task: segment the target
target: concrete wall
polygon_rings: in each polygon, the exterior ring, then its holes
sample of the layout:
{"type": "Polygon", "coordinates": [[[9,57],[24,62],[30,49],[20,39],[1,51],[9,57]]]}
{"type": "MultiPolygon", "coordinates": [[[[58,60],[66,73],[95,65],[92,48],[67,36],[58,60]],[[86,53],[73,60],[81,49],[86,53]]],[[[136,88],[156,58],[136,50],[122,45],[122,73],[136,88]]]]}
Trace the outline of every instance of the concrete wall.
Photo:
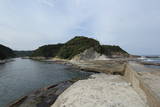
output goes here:
{"type": "Polygon", "coordinates": [[[132,84],[132,86],[144,101],[147,102],[146,99],[146,95],[142,89],[141,88],[141,81],[139,79],[137,72],[133,70],[129,64],[127,64],[124,76],[126,80],[132,84]]]}
{"type": "Polygon", "coordinates": [[[135,69],[134,66],[133,68],[131,64],[127,64],[124,76],[126,80],[132,84],[132,86],[141,97],[145,102],[149,104],[150,107],[160,107],[160,98],[158,98],[155,94],[151,89],[152,88],[149,88],[147,84],[146,85],[143,79],[141,79],[141,75],[140,72],[142,72],[137,70],[143,70],[141,69],[135,69]]]}

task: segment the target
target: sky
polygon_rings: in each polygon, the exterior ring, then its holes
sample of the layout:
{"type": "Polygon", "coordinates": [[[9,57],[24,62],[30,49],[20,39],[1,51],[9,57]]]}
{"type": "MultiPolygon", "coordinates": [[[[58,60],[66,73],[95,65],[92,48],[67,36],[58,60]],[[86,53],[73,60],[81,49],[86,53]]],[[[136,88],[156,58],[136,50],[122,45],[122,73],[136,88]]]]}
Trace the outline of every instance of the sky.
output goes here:
{"type": "Polygon", "coordinates": [[[141,55],[147,55],[151,54],[153,55],[160,54],[160,0],[0,0],[0,44],[6,45],[15,50],[32,50],[37,48],[40,46],[48,44],[64,43],[75,36],[85,36],[93,38],[99,40],[101,44],[112,45],[118,45],[128,52],[132,54],[141,55]]]}

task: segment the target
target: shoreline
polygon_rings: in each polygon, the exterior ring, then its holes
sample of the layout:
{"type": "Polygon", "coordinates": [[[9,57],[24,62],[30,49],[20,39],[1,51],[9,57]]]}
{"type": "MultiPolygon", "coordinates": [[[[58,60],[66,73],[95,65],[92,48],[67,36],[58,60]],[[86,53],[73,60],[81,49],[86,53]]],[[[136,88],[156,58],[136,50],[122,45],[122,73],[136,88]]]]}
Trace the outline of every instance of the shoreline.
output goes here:
{"type": "Polygon", "coordinates": [[[10,59],[8,59],[0,60],[0,64],[3,64],[14,61],[14,59],[12,58],[10,59]]]}
{"type": "MultiPolygon", "coordinates": [[[[68,80],[60,82],[56,84],[50,85],[43,88],[41,88],[32,92],[31,93],[26,95],[27,96],[22,96],[22,97],[14,101],[9,104],[8,103],[8,107],[23,107],[24,104],[24,106],[29,105],[26,107],[30,107],[32,104],[30,106],[30,103],[33,103],[33,105],[41,104],[43,103],[47,105],[44,107],[49,107],[55,102],[59,95],[63,93],[66,89],[76,82],[80,80],[85,80],[83,79],[70,79],[72,80],[68,80]],[[39,99],[41,100],[38,100],[39,99]]],[[[90,76],[87,78],[86,78],[87,80],[90,76]]]]}
{"type": "MultiPolygon", "coordinates": [[[[33,100],[31,101],[34,102],[41,97],[44,97],[42,102],[41,100],[40,103],[45,102],[45,99],[51,96],[48,95],[46,95],[48,94],[46,93],[51,94],[51,93],[49,92],[54,90],[56,91],[52,93],[52,95],[53,95],[55,96],[52,98],[48,99],[48,104],[54,103],[55,100],[58,96],[59,95],[55,95],[53,94],[57,93],[55,92],[60,90],[62,91],[58,93],[61,94],[64,90],[65,89],[70,86],[75,82],[77,81],[75,80],[68,80],[66,81],[60,82],[56,84],[48,86],[44,88],[39,88],[41,89],[36,90],[25,96],[23,96],[20,98],[14,101],[9,104],[8,103],[8,107],[18,107],[22,105],[23,104],[27,103],[27,100],[31,100],[29,101],[33,100]]],[[[39,101],[35,102],[38,103],[38,102],[39,101]]]]}
{"type": "MultiPolygon", "coordinates": [[[[87,68],[82,65],[86,64],[87,63],[81,62],[75,63],[75,62],[68,60],[58,59],[57,58],[55,59],[56,58],[52,59],[38,58],[40,57],[36,58],[32,58],[26,57],[28,58],[22,58],[25,59],[31,59],[37,61],[52,62],[58,64],[63,64],[69,66],[71,67],[69,68],[73,68],[81,70],[85,72],[87,72],[100,73],[99,69],[94,69],[94,65],[92,69],[92,66],[91,68],[87,68]]],[[[33,91],[32,93],[21,98],[16,100],[16,101],[11,103],[9,107],[20,107],[16,104],[22,104],[28,97],[26,96],[29,96],[33,94],[37,91],[39,91],[37,90],[33,91]]],[[[94,64],[94,62],[87,62],[89,63],[94,64]]],[[[43,90],[44,91],[43,89],[45,89],[47,88],[44,88],[40,89],[39,90],[43,90]]],[[[112,73],[107,71],[105,72],[108,72],[110,74],[112,73]]],[[[114,61],[113,61],[112,64],[116,62],[114,61]]],[[[49,87],[53,87],[51,86],[53,85],[49,86],[49,87]]],[[[111,64],[110,62],[109,64],[111,64]]]]}
{"type": "MultiPolygon", "coordinates": [[[[66,89],[74,83],[79,80],[81,80],[81,78],[73,78],[73,79],[65,81],[60,82],[56,84],[50,85],[46,87],[38,89],[39,90],[34,90],[34,91],[26,95],[19,98],[14,101],[9,103],[8,106],[9,107],[20,107],[22,103],[23,104],[26,104],[24,103],[29,101],[27,100],[33,100],[30,102],[36,102],[38,98],[39,99],[42,99],[40,98],[45,96],[48,101],[46,101],[48,102],[46,103],[51,102],[48,100],[53,100],[52,99],[56,100],[56,98],[60,95],[64,89],[66,89]],[[54,98],[48,98],[51,97],[46,95],[50,94],[55,94],[56,92],[51,93],[49,92],[54,90],[62,91],[61,92],[61,93],[57,92],[59,93],[58,95],[54,95],[54,98]],[[58,89],[57,87],[58,85],[58,89]],[[42,94],[44,95],[41,95],[42,94]]],[[[58,64],[63,64],[71,67],[68,68],[79,69],[77,70],[81,70],[70,63],[63,61],[56,61],[40,60],[35,60],[37,61],[52,62],[58,64]]],[[[53,104],[53,102],[53,101],[51,101],[52,102],[51,106],[53,104]]],[[[83,78],[85,79],[89,78],[88,76],[87,78],[83,78]]],[[[27,59],[31,59],[29,58],[24,58],[27,59]]],[[[88,71],[84,71],[82,72],[86,72],[88,71]]]]}
{"type": "MultiPolygon", "coordinates": [[[[53,62],[59,64],[69,65],[72,69],[72,67],[78,69],[89,72],[97,72],[101,74],[97,74],[100,75],[102,74],[100,73],[105,73],[107,75],[113,76],[113,75],[117,76],[121,76],[124,77],[126,72],[125,71],[128,63],[127,60],[113,60],[101,61],[103,60],[97,61],[98,60],[94,61],[90,61],[84,62],[85,61],[79,62],[75,62],[67,60],[59,59],[44,59],[40,61],[42,61],[53,62]],[[105,66],[108,65],[110,66],[105,66]]],[[[63,92],[57,96],[56,97],[55,101],[57,101],[57,97],[58,99],[60,95],[61,96],[62,93],[63,95],[63,92]]],[[[20,107],[18,106],[9,106],[12,107],[20,107]]],[[[68,88],[68,87],[63,91],[65,92],[68,88]]],[[[143,94],[143,98],[141,98],[146,100],[146,97],[145,99],[143,94]]],[[[140,94],[141,96],[141,92],[139,93],[138,93],[139,91],[136,93],[140,94]]],[[[20,100],[17,100],[21,102],[21,98],[20,100]]],[[[70,87],[71,86],[72,88],[72,85],[68,86],[70,87]]],[[[83,80],[87,80],[89,79],[85,79],[83,80]]],[[[133,85],[132,88],[134,88],[133,85]]],[[[138,63],[140,62],[135,62],[138,63]]],[[[76,83],[78,82],[73,82],[76,83]]],[[[13,105],[15,104],[14,102],[13,105]]],[[[129,82],[131,82],[130,80],[129,82]]],[[[32,94],[34,94],[33,92],[32,94]]],[[[18,103],[17,101],[16,103],[18,103]]],[[[55,107],[57,107],[56,105],[55,107]]],[[[22,99],[23,101],[23,98],[22,99]]]]}

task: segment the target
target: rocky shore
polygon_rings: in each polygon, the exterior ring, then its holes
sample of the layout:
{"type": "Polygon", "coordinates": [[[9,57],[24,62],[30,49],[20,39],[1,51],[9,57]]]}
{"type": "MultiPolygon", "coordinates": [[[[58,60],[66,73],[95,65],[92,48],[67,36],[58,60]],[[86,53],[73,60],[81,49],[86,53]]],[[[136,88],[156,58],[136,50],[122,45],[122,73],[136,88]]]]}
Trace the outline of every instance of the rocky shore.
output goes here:
{"type": "Polygon", "coordinates": [[[29,95],[25,96],[21,98],[16,101],[15,101],[10,104],[9,103],[9,107],[49,107],[54,103],[57,98],[63,91],[69,87],[78,80],[74,79],[72,80],[70,80],[62,82],[59,83],[45,88],[40,89],[34,92],[29,95]]]}
{"type": "MultiPolygon", "coordinates": [[[[48,86],[52,88],[44,88],[32,93],[32,94],[23,97],[9,105],[9,107],[40,107],[45,105],[45,107],[49,107],[50,105],[54,103],[54,102],[61,93],[75,82],[78,80],[71,80],[69,81],[63,82],[52,86],[48,86]],[[58,95],[57,93],[58,91],[58,95]]],[[[96,60],[98,61],[78,62],[76,63],[72,61],[68,60],[64,60],[56,58],[52,59],[47,59],[40,57],[42,58],[37,57],[39,58],[31,58],[34,60],[41,61],[45,61],[55,63],[64,64],[70,66],[72,68],[80,69],[89,72],[97,72],[95,73],[103,72],[109,74],[119,74],[123,75],[125,64],[125,62],[123,61],[100,61],[96,60]]]]}
{"type": "MultiPolygon", "coordinates": [[[[160,77],[158,71],[151,72],[152,70],[144,67],[143,65],[139,66],[138,62],[136,62],[137,66],[133,66],[132,65],[133,69],[128,69],[128,65],[130,66],[129,60],[125,59],[121,60],[122,59],[99,60],[78,61],[68,60],[64,60],[56,58],[52,59],[43,59],[40,61],[49,61],[55,63],[66,64],[72,67],[86,71],[91,72],[97,72],[100,74],[96,74],[85,80],[74,81],[69,81],[63,82],[59,84],[51,86],[51,88],[45,88],[37,91],[26,97],[24,97],[16,102],[11,104],[10,107],[48,107],[52,105],[52,107],[89,107],[126,107],[159,107],[159,103],[156,99],[160,99],[159,97],[153,98],[149,97],[145,90],[151,90],[155,93],[151,93],[152,97],[156,97],[153,95],[159,95],[160,93],[158,90],[160,86],[158,84],[160,81],[160,77]],[[149,102],[156,102],[154,106],[149,102]],[[146,88],[146,83],[149,87],[150,88],[146,88]],[[151,83],[156,85],[148,85],[151,83]],[[138,81],[145,81],[143,82],[136,82],[138,81]],[[152,76],[146,76],[150,74],[152,76]]],[[[135,64],[130,64],[133,65],[135,64]]]]}

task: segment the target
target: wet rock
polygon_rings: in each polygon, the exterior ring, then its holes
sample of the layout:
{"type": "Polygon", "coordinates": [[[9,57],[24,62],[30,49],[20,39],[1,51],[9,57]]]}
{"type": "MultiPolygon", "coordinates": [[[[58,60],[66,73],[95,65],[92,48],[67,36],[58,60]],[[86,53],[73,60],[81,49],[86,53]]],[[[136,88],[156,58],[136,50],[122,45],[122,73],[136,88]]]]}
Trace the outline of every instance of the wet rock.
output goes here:
{"type": "Polygon", "coordinates": [[[74,80],[70,80],[68,81],[62,82],[58,84],[51,86],[49,86],[49,87],[38,90],[37,91],[33,93],[18,100],[10,105],[8,106],[11,107],[50,107],[50,105],[54,103],[58,96],[63,92],[64,92],[64,90],[71,86],[74,82],[77,82],[74,80]]]}

